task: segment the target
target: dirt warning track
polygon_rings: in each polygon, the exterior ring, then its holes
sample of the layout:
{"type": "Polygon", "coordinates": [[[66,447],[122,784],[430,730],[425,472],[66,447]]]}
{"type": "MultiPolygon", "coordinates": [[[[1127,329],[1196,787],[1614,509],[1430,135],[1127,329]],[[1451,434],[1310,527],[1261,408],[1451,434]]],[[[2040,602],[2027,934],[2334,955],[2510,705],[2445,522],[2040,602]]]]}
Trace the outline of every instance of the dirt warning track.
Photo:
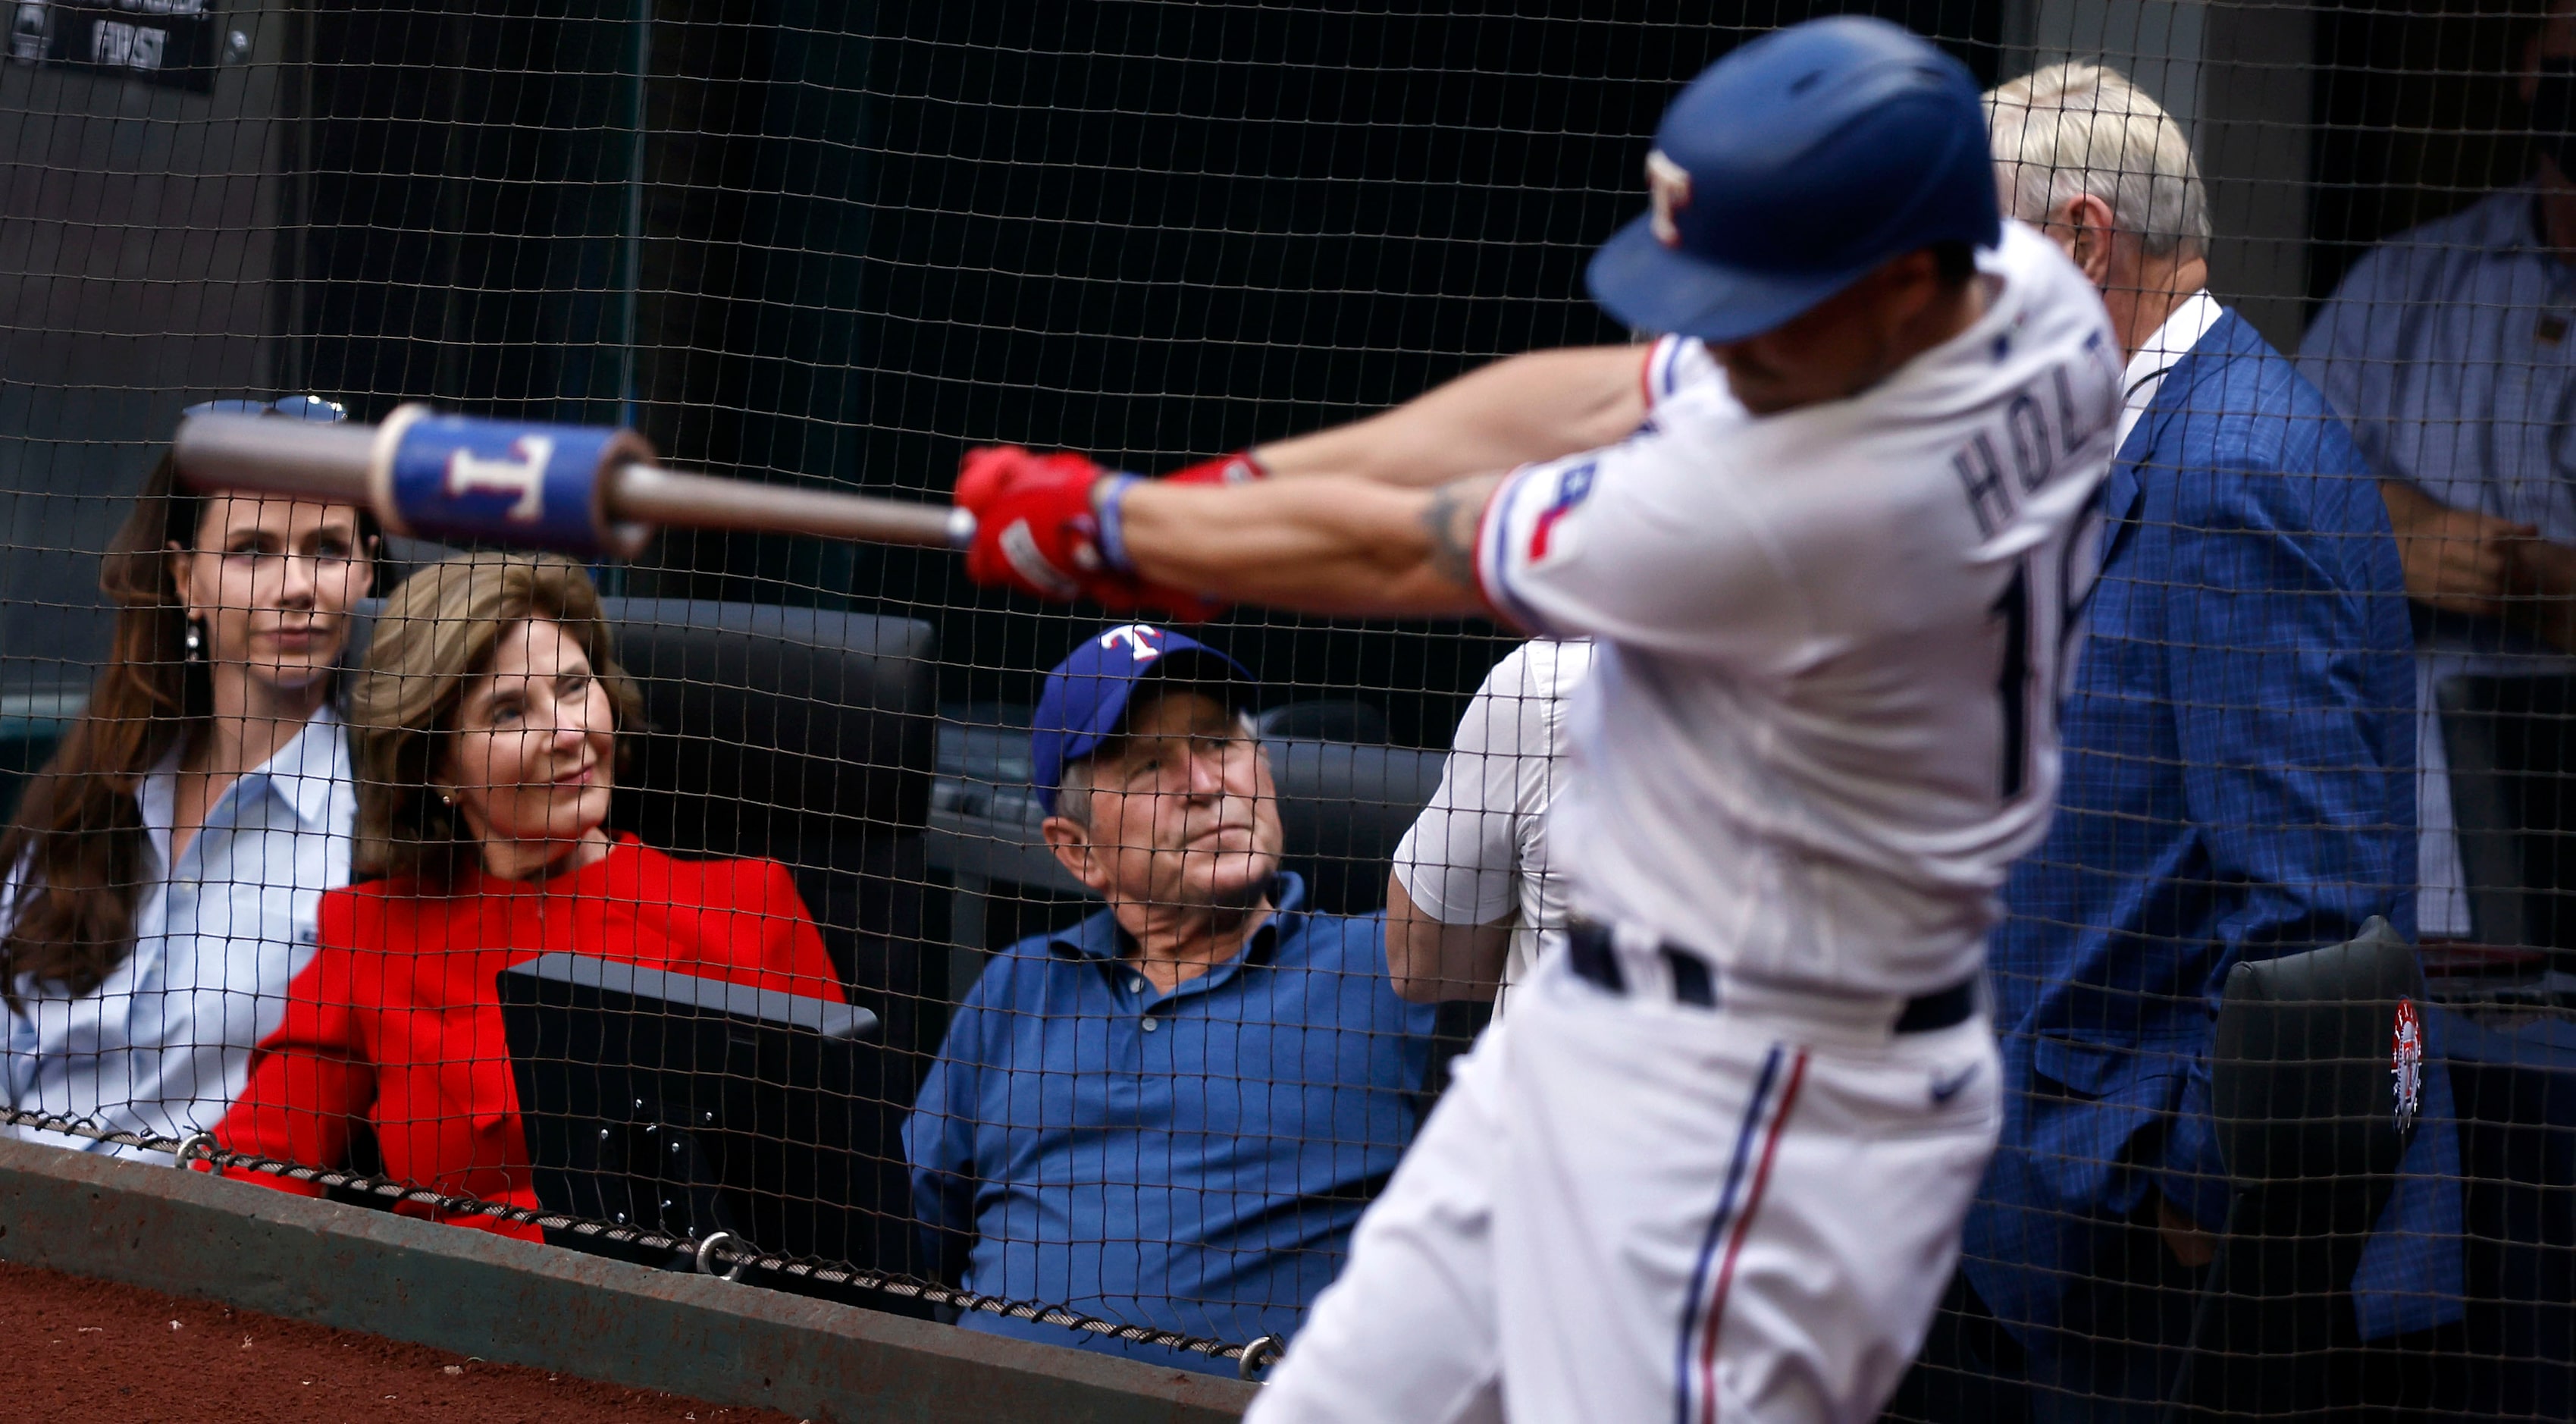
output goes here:
{"type": "Polygon", "coordinates": [[[522,1367],[494,1364],[429,1348],[0,1261],[0,1357],[9,1361],[6,1415],[14,1419],[133,1424],[188,1424],[217,1419],[243,1424],[687,1424],[797,1424],[793,1417],[768,1410],[720,1406],[522,1367]]]}

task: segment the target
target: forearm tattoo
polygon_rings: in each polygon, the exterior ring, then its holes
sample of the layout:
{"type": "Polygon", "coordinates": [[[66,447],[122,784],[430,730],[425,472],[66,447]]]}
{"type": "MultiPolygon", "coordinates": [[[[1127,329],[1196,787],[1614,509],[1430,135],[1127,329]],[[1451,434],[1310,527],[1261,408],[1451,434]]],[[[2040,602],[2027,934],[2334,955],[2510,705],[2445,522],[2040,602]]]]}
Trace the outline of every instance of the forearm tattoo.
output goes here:
{"type": "Polygon", "coordinates": [[[1493,476],[1480,476],[1437,486],[1419,518],[1431,542],[1431,567],[1438,576],[1459,588],[1476,588],[1475,546],[1485,500],[1494,482],[1493,476]]]}

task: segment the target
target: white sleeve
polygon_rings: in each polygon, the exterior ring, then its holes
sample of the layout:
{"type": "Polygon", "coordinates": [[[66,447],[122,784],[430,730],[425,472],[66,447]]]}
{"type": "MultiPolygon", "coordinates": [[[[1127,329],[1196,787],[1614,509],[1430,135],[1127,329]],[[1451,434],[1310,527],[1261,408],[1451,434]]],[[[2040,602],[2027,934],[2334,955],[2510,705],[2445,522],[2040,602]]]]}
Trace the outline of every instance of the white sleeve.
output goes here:
{"type": "Polygon", "coordinates": [[[1697,338],[1667,335],[1660,338],[1651,347],[1642,375],[1643,395],[1646,410],[1650,417],[1665,401],[1698,382],[1716,378],[1720,372],[1704,342],[1697,338]]]}
{"type": "MultiPolygon", "coordinates": [[[[1478,533],[1477,575],[1488,605],[1528,631],[1556,638],[1597,637],[1640,648],[1763,669],[1805,658],[1815,645],[1815,615],[1797,572],[1796,548],[1814,542],[1823,529],[1802,529],[1807,538],[1786,539],[1776,529],[1777,495],[1758,503],[1741,475],[1705,447],[1678,451],[1669,431],[1647,431],[1617,446],[1520,468],[1489,498],[1478,533]]],[[[1791,507],[1800,525],[1840,519],[1827,509],[1791,507]]]]}
{"type": "Polygon", "coordinates": [[[1395,849],[1393,871],[1416,906],[1442,924],[1481,925],[1503,920],[1516,908],[1523,776],[1526,758],[1548,756],[1547,689],[1532,685],[1525,646],[1498,663],[1477,691],[1457,729],[1438,791],[1395,849]]]}

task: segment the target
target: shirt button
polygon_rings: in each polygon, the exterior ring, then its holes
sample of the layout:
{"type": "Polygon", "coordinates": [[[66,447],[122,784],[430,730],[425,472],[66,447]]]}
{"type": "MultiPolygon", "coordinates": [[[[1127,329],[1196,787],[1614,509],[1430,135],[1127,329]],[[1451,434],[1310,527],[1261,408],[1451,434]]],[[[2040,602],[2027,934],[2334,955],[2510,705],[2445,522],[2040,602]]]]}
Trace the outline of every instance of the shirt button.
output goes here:
{"type": "Polygon", "coordinates": [[[1140,977],[1133,977],[1130,982],[1129,987],[1132,992],[1141,992],[1146,986],[1146,981],[1140,977]]]}
{"type": "Polygon", "coordinates": [[[1142,1026],[1143,1031],[1149,1033],[1156,1031],[1159,1026],[1159,1018],[1149,1015],[1143,1019],[1142,1026]]]}

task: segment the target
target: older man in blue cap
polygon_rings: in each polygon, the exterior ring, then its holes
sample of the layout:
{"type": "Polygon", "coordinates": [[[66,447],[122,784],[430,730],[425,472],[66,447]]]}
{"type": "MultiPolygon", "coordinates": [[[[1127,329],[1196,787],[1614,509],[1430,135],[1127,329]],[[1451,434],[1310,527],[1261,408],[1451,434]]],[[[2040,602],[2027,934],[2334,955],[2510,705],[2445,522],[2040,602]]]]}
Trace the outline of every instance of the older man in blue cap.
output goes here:
{"type": "MultiPolygon", "coordinates": [[[[917,1207],[950,1277],[975,1293],[1053,1304],[1132,1326],[1238,1342],[1292,1334],[1306,1305],[1337,1273],[1356,1221],[1413,1136],[1434,1011],[1398,999],[1386,974],[1382,918],[1310,913],[1299,877],[1280,868],[1281,835],[1268,761],[1246,718],[1256,687],[1238,663],[1193,639],[1156,626],[1130,623],[1086,639],[1049,675],[1035,718],[1033,757],[1048,846],[1108,906],[1065,930],[1032,937],[999,954],[961,1005],[905,1131],[917,1207]]],[[[1214,1371],[1234,1369],[1205,1355],[973,1311],[968,1327],[1214,1371]]]]}

